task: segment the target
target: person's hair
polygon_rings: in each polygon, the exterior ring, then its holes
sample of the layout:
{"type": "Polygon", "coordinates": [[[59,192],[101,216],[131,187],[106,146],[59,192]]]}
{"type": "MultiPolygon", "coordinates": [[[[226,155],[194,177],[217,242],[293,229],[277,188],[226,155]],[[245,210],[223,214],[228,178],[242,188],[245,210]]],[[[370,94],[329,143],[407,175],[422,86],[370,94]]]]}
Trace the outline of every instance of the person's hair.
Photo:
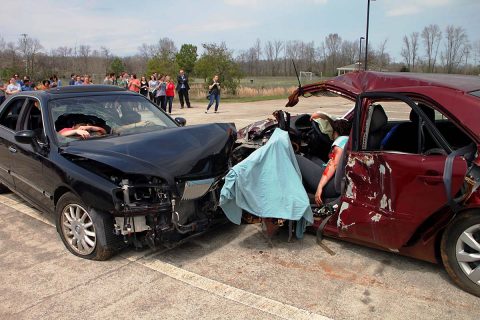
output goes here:
{"type": "Polygon", "coordinates": [[[70,77],[74,77],[76,75],[72,73],[70,77]]]}
{"type": "Polygon", "coordinates": [[[48,85],[49,87],[50,83],[50,80],[46,79],[42,81],[42,83],[45,87],[46,86],[48,85]]]}
{"type": "Polygon", "coordinates": [[[339,136],[348,136],[350,132],[351,128],[351,123],[348,121],[344,119],[338,119],[334,121],[333,122],[332,126],[334,130],[334,131],[338,133],[339,136]]]}
{"type": "Polygon", "coordinates": [[[132,75],[133,79],[137,79],[137,75],[135,73],[132,75]]]}

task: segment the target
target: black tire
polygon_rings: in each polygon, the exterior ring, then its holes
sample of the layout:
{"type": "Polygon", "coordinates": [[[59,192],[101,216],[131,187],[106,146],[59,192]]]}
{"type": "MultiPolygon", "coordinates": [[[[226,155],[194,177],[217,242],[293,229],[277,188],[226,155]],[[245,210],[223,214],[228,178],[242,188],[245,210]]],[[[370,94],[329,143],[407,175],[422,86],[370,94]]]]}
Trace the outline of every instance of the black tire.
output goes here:
{"type": "Polygon", "coordinates": [[[446,270],[454,282],[462,289],[472,294],[480,297],[480,277],[476,283],[474,280],[480,271],[480,258],[475,258],[480,256],[480,211],[471,211],[459,215],[447,228],[442,236],[441,247],[441,256],[446,270]],[[468,246],[465,241],[466,237],[474,242],[470,242],[473,247],[468,246]],[[474,261],[467,261],[465,257],[467,257],[474,261]],[[476,270],[474,274],[470,273],[474,270],[476,270]]]}
{"type": "Polygon", "coordinates": [[[68,250],[75,255],[86,259],[97,260],[108,260],[115,252],[121,248],[123,243],[120,238],[113,233],[114,220],[112,216],[104,213],[97,212],[87,207],[78,197],[71,193],[65,193],[59,200],[56,206],[56,227],[61,239],[68,250]]]}

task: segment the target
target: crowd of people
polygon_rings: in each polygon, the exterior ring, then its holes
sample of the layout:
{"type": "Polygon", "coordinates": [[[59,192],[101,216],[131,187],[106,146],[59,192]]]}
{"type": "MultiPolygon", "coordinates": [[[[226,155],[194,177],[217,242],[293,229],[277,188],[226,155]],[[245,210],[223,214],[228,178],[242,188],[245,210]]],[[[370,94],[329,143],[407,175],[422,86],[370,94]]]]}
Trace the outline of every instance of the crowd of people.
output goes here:
{"type": "MultiPolygon", "coordinates": [[[[116,85],[143,95],[159,106],[166,112],[171,113],[176,92],[178,95],[181,110],[185,107],[191,108],[189,93],[190,88],[189,81],[187,74],[181,69],[178,74],[176,84],[170,75],[166,75],[154,73],[149,78],[149,81],[145,75],[139,79],[135,73],[131,74],[124,72],[117,76],[115,73],[110,73],[105,76],[102,84],[109,85],[116,85]]],[[[55,74],[37,84],[31,81],[28,76],[24,76],[22,81],[17,73],[10,79],[8,84],[4,84],[0,78],[0,104],[5,100],[7,96],[23,91],[44,90],[62,86],[62,82],[55,74]]],[[[220,92],[221,88],[218,75],[215,75],[209,85],[209,90],[207,98],[209,102],[205,113],[208,113],[209,109],[215,102],[215,113],[217,113],[220,101],[220,92]]],[[[87,75],[71,74],[70,80],[68,85],[88,85],[93,84],[91,76],[87,75]]]]}

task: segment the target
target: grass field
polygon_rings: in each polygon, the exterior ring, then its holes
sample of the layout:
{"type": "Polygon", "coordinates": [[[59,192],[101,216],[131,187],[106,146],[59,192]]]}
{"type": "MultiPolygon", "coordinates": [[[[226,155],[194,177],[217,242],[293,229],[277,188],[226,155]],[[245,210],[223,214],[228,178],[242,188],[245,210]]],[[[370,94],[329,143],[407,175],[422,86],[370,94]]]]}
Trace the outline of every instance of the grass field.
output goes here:
{"type": "MultiPolygon", "coordinates": [[[[288,97],[298,86],[298,81],[296,77],[245,77],[240,80],[240,84],[235,95],[223,93],[221,100],[233,102],[248,102],[281,99],[288,97]]],[[[203,79],[194,79],[190,93],[192,100],[201,101],[206,94],[204,87],[203,79]]],[[[312,77],[312,79],[301,79],[301,85],[326,80],[319,77],[312,77]]]]}

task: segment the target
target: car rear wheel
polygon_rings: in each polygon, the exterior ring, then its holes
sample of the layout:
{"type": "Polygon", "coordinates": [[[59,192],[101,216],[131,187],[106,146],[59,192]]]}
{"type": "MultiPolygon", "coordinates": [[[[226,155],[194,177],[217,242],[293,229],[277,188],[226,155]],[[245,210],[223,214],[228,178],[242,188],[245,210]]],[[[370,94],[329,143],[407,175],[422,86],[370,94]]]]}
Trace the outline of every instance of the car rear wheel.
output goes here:
{"type": "Polygon", "coordinates": [[[441,249],[442,260],[447,271],[456,284],[466,291],[480,297],[480,212],[476,211],[463,214],[457,217],[447,228],[442,238],[441,249]]]}
{"type": "Polygon", "coordinates": [[[108,260],[120,246],[121,240],[113,234],[113,219],[112,217],[87,208],[79,198],[70,193],[65,193],[59,200],[56,207],[56,220],[57,230],[63,242],[69,251],[78,256],[83,258],[95,260],[108,260]]]}

